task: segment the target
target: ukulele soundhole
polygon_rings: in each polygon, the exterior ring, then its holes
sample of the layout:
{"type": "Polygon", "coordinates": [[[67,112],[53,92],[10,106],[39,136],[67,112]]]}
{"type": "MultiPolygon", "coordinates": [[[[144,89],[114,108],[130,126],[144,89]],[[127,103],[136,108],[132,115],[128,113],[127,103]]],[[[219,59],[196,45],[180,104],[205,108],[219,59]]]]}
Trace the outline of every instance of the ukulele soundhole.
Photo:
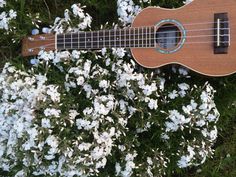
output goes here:
{"type": "Polygon", "coordinates": [[[182,24],[175,20],[169,19],[165,19],[167,20],[163,20],[157,24],[156,36],[156,42],[157,50],[162,53],[167,54],[173,53],[178,51],[183,45],[185,41],[186,36],[184,26],[183,28],[182,24]]]}
{"type": "Polygon", "coordinates": [[[167,24],[162,26],[157,30],[156,35],[156,41],[158,45],[159,46],[164,49],[166,49],[166,50],[175,48],[179,43],[180,42],[181,34],[180,30],[175,26],[172,24],[167,24]]]}

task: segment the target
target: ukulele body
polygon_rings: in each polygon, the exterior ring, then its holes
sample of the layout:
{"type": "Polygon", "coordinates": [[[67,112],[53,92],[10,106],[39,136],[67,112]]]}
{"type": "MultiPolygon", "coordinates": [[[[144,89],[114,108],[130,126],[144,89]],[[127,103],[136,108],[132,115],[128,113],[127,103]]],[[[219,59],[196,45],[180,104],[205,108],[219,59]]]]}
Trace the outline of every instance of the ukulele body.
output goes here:
{"type": "Polygon", "coordinates": [[[231,74],[236,71],[236,0],[194,0],[193,2],[178,9],[167,9],[156,7],[149,7],[140,12],[133,21],[132,27],[151,26],[156,25],[156,29],[162,26],[162,29],[158,32],[161,34],[155,38],[160,39],[160,45],[154,48],[131,48],[131,51],[136,61],[142,66],[149,68],[155,68],[170,64],[179,64],[204,75],[215,76],[223,76],[231,74]],[[227,26],[224,29],[224,22],[223,22],[217,20],[217,14],[222,14],[226,12],[229,24],[227,34],[225,35],[221,33],[227,26]],[[224,48],[226,52],[220,53],[215,52],[214,46],[220,44],[221,41],[223,45],[228,41],[228,46],[224,48]],[[163,42],[162,38],[168,38],[166,42],[167,46],[161,44],[163,42]],[[176,29],[168,29],[168,25],[175,25],[176,29]],[[173,48],[172,38],[178,38],[173,48]],[[223,43],[220,39],[228,36],[227,41],[223,43]],[[177,30],[179,34],[173,34],[173,30],[177,30]],[[221,22],[221,29],[218,29],[219,27],[220,22],[221,22]],[[167,36],[162,36],[166,33],[167,36]],[[168,46],[168,42],[171,44],[168,46]]]}

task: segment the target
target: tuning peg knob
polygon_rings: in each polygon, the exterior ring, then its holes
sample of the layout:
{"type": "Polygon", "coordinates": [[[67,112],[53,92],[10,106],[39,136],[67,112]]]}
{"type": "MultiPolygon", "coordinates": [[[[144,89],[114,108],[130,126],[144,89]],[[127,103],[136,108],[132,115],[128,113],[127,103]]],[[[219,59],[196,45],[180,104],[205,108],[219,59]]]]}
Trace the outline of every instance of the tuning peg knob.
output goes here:
{"type": "Polygon", "coordinates": [[[39,34],[39,30],[37,29],[33,29],[31,33],[33,34],[31,35],[35,35],[39,34]]]}
{"type": "Polygon", "coordinates": [[[44,27],[43,29],[42,27],[42,32],[46,34],[50,33],[50,28],[44,27]]]}

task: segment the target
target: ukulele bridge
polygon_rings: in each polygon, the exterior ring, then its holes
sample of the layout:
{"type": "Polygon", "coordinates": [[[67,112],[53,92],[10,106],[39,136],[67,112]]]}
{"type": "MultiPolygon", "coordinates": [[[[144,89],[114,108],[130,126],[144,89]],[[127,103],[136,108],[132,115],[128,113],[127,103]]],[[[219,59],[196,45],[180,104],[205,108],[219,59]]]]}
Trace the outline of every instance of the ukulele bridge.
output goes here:
{"type": "Polygon", "coordinates": [[[217,54],[227,54],[228,52],[228,48],[230,45],[230,33],[229,22],[228,13],[217,13],[215,14],[214,15],[214,53],[217,54]]]}

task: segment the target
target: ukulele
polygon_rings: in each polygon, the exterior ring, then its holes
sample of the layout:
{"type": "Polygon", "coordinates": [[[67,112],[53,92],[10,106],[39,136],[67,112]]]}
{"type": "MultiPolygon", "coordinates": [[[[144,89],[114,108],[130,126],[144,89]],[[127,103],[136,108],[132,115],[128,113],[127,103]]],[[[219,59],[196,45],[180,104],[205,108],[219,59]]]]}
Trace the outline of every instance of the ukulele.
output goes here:
{"type": "Polygon", "coordinates": [[[204,75],[213,76],[224,76],[236,73],[236,0],[194,0],[193,2],[177,9],[168,9],[157,7],[148,7],[141,11],[135,18],[130,28],[106,30],[59,34],[46,34],[30,36],[23,39],[22,52],[22,56],[28,56],[37,55],[40,50],[68,50],[75,49],[82,50],[108,48],[130,48],[132,54],[137,63],[142,66],[148,68],[156,68],[170,64],[179,64],[204,75]]]}

